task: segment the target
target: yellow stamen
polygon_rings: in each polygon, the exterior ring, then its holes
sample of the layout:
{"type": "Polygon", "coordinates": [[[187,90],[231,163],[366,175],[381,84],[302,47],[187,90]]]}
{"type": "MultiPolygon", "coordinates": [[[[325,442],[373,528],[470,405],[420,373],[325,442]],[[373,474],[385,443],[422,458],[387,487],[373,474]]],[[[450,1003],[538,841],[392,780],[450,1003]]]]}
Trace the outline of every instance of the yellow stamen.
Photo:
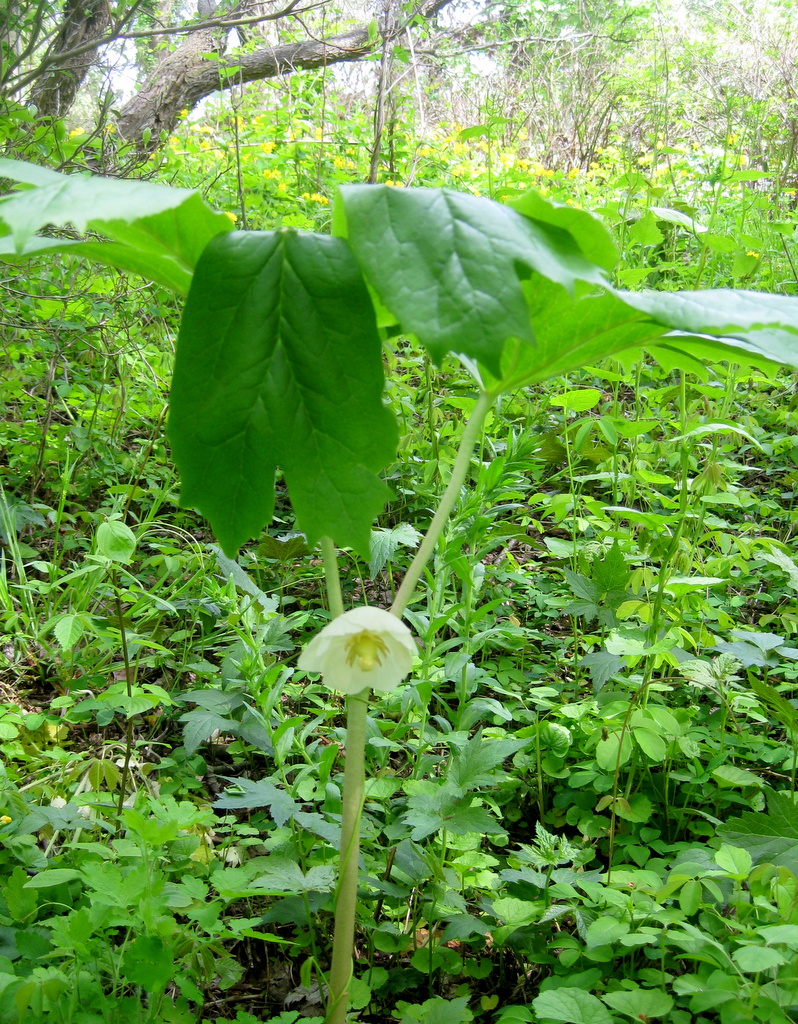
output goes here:
{"type": "Polygon", "coordinates": [[[347,656],[347,664],[354,665],[356,660],[360,669],[365,672],[371,671],[382,663],[382,657],[388,653],[387,647],[380,635],[369,630],[365,630],[350,637],[346,642],[347,656]]]}

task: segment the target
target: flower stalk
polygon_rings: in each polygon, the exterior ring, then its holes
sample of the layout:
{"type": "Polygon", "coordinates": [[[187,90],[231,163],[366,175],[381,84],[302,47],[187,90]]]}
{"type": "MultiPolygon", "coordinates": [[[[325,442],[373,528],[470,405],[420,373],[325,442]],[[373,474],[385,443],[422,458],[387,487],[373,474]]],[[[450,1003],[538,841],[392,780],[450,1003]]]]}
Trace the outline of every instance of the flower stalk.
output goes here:
{"type": "Polygon", "coordinates": [[[464,431],[450,479],[426,534],[388,612],[367,607],[343,611],[336,550],[331,538],[324,537],[321,544],[328,598],[332,621],[313,639],[300,656],[299,668],[321,672],[328,686],[347,693],[347,723],[339,868],[332,959],[328,980],[326,1024],[345,1024],[353,965],[360,844],[360,821],[364,800],[365,778],[365,748],[369,690],[387,691],[393,689],[410,671],[416,644],[401,618],[428,560],[433,553],[449,516],[456,504],[469,471],[473,449],[497,393],[482,390],[464,431]]]}
{"type": "Polygon", "coordinates": [[[482,391],[466,424],[460,443],[449,481],[428,529],[394,599],[391,609],[391,613],[401,617],[411,598],[425,566],[433,554],[449,515],[455,507],[470,467],[471,455],[487,416],[497,396],[493,391],[482,391]]]}
{"type": "Polygon", "coordinates": [[[364,798],[365,774],[365,745],[368,702],[368,688],[359,694],[350,696],[347,701],[347,725],[342,812],[341,852],[336,900],[335,925],[331,968],[328,980],[328,1001],[327,1024],[345,1024],[348,1001],[348,989],[352,974],[360,843],[360,819],[364,798]]]}

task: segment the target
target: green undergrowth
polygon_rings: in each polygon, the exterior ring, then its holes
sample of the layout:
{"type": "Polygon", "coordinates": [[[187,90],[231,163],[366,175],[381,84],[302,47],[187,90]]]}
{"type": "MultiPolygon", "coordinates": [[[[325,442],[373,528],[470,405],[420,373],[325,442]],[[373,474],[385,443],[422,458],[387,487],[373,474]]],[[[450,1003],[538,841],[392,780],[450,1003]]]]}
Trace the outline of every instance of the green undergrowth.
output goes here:
{"type": "MultiPolygon", "coordinates": [[[[797,566],[793,557],[796,410],[792,380],[718,365],[697,379],[655,364],[609,364],[502,401],[486,424],[465,493],[407,618],[421,644],[411,682],[381,699],[369,722],[353,1020],[370,1021],[708,1022],[792,1021],[798,999],[798,809],[794,806],[798,721],[794,703],[797,566]]],[[[165,342],[139,320],[134,347],[121,346],[113,319],[99,342],[51,323],[33,360],[13,348],[2,509],[1,778],[0,1021],[297,1021],[321,1014],[318,980],[329,955],[344,751],[342,706],[294,668],[296,647],[317,627],[322,568],[279,500],[277,523],[232,562],[211,543],[201,523],[175,507],[174,478],[161,441],[165,342]]],[[[403,427],[398,460],[388,476],[395,497],[373,534],[370,563],[341,552],[347,603],[390,603],[450,465],[473,395],[469,379],[452,365],[437,370],[407,344],[394,344],[388,396],[403,427]]],[[[76,325],[84,303],[100,303],[110,280],[94,278],[67,310],[76,325]]],[[[28,300],[45,315],[51,299],[39,294],[28,300]]]]}
{"type": "MultiPolygon", "coordinates": [[[[369,719],[352,1021],[608,1024],[645,1020],[684,1024],[778,1024],[798,1020],[798,706],[798,562],[795,556],[798,403],[793,376],[720,364],[704,368],[635,361],[605,363],[499,400],[486,422],[461,499],[406,616],[420,646],[411,680],[379,701],[369,719]]],[[[215,545],[206,522],[177,507],[177,480],[163,434],[179,309],[167,292],[115,272],[90,270],[66,256],[31,269],[3,266],[3,403],[0,448],[0,1024],[184,1024],[201,1020],[298,1024],[323,1014],[319,979],[329,966],[345,752],[344,704],[296,668],[297,649],[323,625],[323,564],[299,532],[278,475],[274,524],[232,560],[215,545]]],[[[446,124],[423,145],[397,146],[392,182],[453,186],[504,199],[535,184],[556,200],[597,212],[623,251],[616,282],[626,289],[742,286],[794,293],[792,196],[775,192],[734,141],[694,148],[655,138],[641,156],[607,145],[585,166],[547,166],[515,140],[500,143],[485,125],[446,124]]],[[[367,134],[332,110],[325,137],[311,124],[285,139],[253,118],[237,126],[235,154],[230,124],[187,122],[169,146],[160,172],[181,185],[214,178],[209,197],[248,227],[326,228],[334,187],[364,177],[367,134]],[[237,158],[243,192],[221,165],[237,158]]],[[[386,474],[392,497],[372,534],[369,560],[340,551],[345,604],[390,605],[448,478],[476,394],[472,378],[452,361],[438,367],[404,338],[386,347],[386,397],[400,425],[398,456],[386,474]]]]}

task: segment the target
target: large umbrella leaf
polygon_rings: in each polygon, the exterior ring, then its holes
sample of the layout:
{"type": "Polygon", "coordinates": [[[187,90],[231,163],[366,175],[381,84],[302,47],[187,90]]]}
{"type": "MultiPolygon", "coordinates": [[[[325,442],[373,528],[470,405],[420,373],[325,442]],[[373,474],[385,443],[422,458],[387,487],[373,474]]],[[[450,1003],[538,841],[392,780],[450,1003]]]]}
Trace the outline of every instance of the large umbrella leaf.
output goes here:
{"type": "Polygon", "coordinates": [[[535,339],[534,345],[511,343],[506,346],[501,365],[503,387],[508,389],[528,385],[576,370],[582,366],[632,348],[639,349],[662,338],[668,330],[635,309],[631,308],[619,297],[611,292],[578,284],[573,295],[561,286],[535,274],[523,286],[526,291],[535,339]]]}
{"type": "MultiPolygon", "coordinates": [[[[650,318],[676,331],[713,337],[722,343],[727,353],[723,358],[745,362],[745,353],[784,365],[798,365],[798,299],[790,297],[743,290],[714,290],[674,292],[616,292],[617,296],[634,308],[646,313],[650,318]]],[[[674,347],[681,348],[685,343],[674,339],[674,347]]]]}
{"type": "Polygon", "coordinates": [[[382,404],[383,377],[380,344],[369,294],[347,246],[340,238],[291,232],[239,232],[214,238],[199,261],[185,309],[178,342],[168,432],[182,481],[182,502],[199,509],[210,521],[225,552],[231,554],[272,519],[276,466],[282,467],[298,523],[312,544],[325,534],[369,557],[371,523],[390,495],[377,474],[394,458],[398,434],[392,415],[382,404]]]}
{"type": "Polygon", "coordinates": [[[0,255],[12,258],[34,255],[46,250],[71,250],[96,261],[141,274],[182,293],[187,293],[193,268],[208,241],[217,234],[232,231],[232,224],[226,215],[212,211],[196,192],[153,183],[112,179],[89,175],[65,175],[19,161],[0,158],[0,176],[29,186],[0,198],[0,224],[6,228],[0,243],[0,255]],[[69,225],[81,232],[91,230],[112,239],[117,245],[40,237],[37,233],[45,227],[60,228],[69,225]]]}
{"type": "Polygon", "coordinates": [[[598,217],[585,210],[545,198],[536,190],[530,190],[521,196],[507,201],[507,205],[532,220],[539,221],[565,229],[572,237],[584,257],[604,269],[611,272],[615,269],[618,259],[618,250],[608,229],[598,217]]]}
{"type": "Polygon", "coordinates": [[[336,213],[336,231],[345,234],[368,283],[405,332],[414,334],[438,362],[450,351],[478,360],[497,374],[505,341],[512,336],[532,345],[535,339],[521,282],[534,271],[570,290],[579,279],[601,285],[604,280],[601,269],[584,258],[570,234],[562,226],[529,219],[516,211],[487,199],[443,189],[399,189],[382,186],[344,186],[340,193],[344,214],[336,213]]]}

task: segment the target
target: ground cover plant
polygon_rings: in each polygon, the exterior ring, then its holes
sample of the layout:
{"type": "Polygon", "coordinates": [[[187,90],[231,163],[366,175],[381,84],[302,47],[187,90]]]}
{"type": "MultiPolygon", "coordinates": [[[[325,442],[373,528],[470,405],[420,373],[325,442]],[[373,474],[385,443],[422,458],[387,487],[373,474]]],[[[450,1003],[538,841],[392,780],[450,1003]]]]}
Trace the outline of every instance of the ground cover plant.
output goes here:
{"type": "MultiPolygon", "coordinates": [[[[18,891],[110,887],[111,899],[46,919],[39,948],[27,957],[11,882],[6,891],[11,947],[6,979],[16,1012],[79,1020],[82,987],[101,1020],[111,999],[135,1019],[193,1019],[205,985],[234,983],[238,972],[219,942],[237,936],[219,926],[225,901],[281,896],[261,918],[245,917],[247,935],[303,949],[302,990],[334,1021],[374,1009],[375,1000],[428,984],[428,1000],[396,1002],[399,1019],[468,1019],[470,994],[461,979],[492,974],[493,962],[467,968],[468,941],[539,964],[540,938],[527,950],[524,934],[566,919],[574,923],[542,959],[566,966],[530,1002],[500,1006],[501,1013],[542,1020],[613,1019],[612,1013],[680,1018],[676,994],[694,1011],[709,987],[731,992],[724,1018],[787,1003],[789,986],[764,994],[741,986],[746,973],[789,964],[789,957],[756,941],[761,919],[715,965],[720,975],[665,987],[664,934],[649,922],[656,901],[679,900],[672,945],[703,962],[707,936],[688,921],[731,881],[748,882],[755,869],[747,829],[775,830],[774,873],[791,844],[788,797],[778,790],[728,827],[731,840],[714,852],[676,837],[705,835],[702,825],[670,824],[670,785],[693,781],[671,763],[675,753],[700,758],[689,720],[657,701],[663,663],[713,690],[738,730],[741,710],[729,696],[743,668],[794,653],[779,634],[736,630],[726,644],[667,615],[665,597],[709,593],[727,577],[676,571],[683,544],[690,539],[690,440],[737,432],[756,445],[754,435],[735,423],[690,424],[685,371],[681,369],[677,487],[661,512],[621,504],[626,473],[575,473],[594,425],[606,444],[619,441],[613,418],[568,422],[602,401],[598,387],[571,388],[551,398],[561,411],[570,500],[550,505],[561,522],[573,521],[563,578],[576,599],[559,608],[600,627],[598,637],[576,636],[598,700],[569,702],[574,728],[540,717],[558,688],[539,685],[521,728],[506,736],[512,703],[479,694],[487,671],[479,647],[512,650],[513,629],[473,629],[502,599],[475,608],[485,563],[468,557],[479,533],[453,546],[464,598],[432,619],[416,608],[408,616],[423,643],[421,680],[441,670],[454,684],[454,708],[441,715],[432,688],[401,709],[399,734],[379,736],[393,755],[372,778],[390,786],[365,789],[368,687],[390,691],[410,670],[415,643],[389,612],[343,613],[335,540],[378,565],[421,538],[415,526],[393,526],[372,546],[370,526],[386,497],[374,472],[392,462],[397,428],[383,406],[378,339],[364,278],[376,293],[380,320],[416,337],[439,362],[456,345],[468,374],[468,419],[436,514],[390,605],[398,617],[406,609],[428,560],[449,547],[445,526],[470,472],[472,451],[494,403],[503,394],[614,351],[636,360],[642,343],[664,362],[693,369],[702,354],[746,364],[793,359],[793,300],[746,292],[626,293],[612,289],[605,275],[615,258],[608,234],[589,214],[527,194],[517,210],[454,193],[369,187],[343,190],[337,236],[232,232],[229,219],[211,215],[191,195],[150,186],[62,178],[34,167],[5,164],[4,172],[34,187],[4,201],[7,252],[65,249],[140,271],[188,294],[172,391],[170,440],[183,477],[183,501],[206,512],[223,546],[216,556],[267,621],[249,625],[249,650],[260,679],[261,706],[246,684],[246,633],[222,661],[222,686],[174,697],[158,683],[138,683],[137,635],[128,631],[119,572],[136,557],[137,537],[117,516],[100,523],[85,574],[106,581],[122,658],[121,679],[97,697],[56,700],[76,720],[126,718],[117,761],[79,766],[78,801],[56,800],[55,816],[6,815],[11,837],[19,836],[18,891]],[[277,460],[305,544],[321,543],[331,621],[298,662],[349,696],[344,787],[331,782],[336,743],[325,758],[323,803],[314,810],[317,780],[278,755],[278,666],[263,664],[263,649],[279,651],[288,628],[276,607],[232,556],[272,518],[277,460]],[[221,729],[283,765],[278,776],[231,775],[216,809],[267,808],[278,830],[291,823],[291,838],[224,868],[213,853],[210,810],[152,792],[125,803],[140,761],[134,754],[134,717],[186,702],[184,748],[188,757],[221,729]],[[376,900],[366,977],[349,977],[357,906],[360,816],[374,856],[380,834],[391,844],[382,877],[363,859],[376,900]],[[509,759],[530,769],[539,814],[527,841],[501,859],[485,851],[509,842],[502,811],[519,786],[490,793],[509,759]],[[404,984],[374,955],[401,953],[408,934],[384,910],[389,897],[408,900],[399,878],[425,872],[432,851],[439,865],[422,885],[404,984]],[[630,949],[657,944],[661,970],[632,977],[617,991],[597,967],[573,975],[576,962],[612,963],[625,938],[630,949]],[[30,842],[41,827],[75,831],[68,848],[88,848],[80,867],[56,867],[30,842]],[[655,801],[634,779],[638,768],[667,810],[665,828],[677,857],[658,873],[649,862],[655,801]],[[640,517],[660,546],[658,571],[632,583],[641,541],[611,524],[640,517]],[[171,882],[149,849],[173,843],[202,867],[208,880],[171,882]],[[103,787],[119,792],[93,826],[121,832],[109,862],[102,842],[80,843],[103,787]],[[29,969],[36,956],[62,952],[77,928],[84,950],[71,979],[62,967],[29,969]],[[62,240],[32,233],[59,217],[104,233],[111,241],[62,240]],[[470,870],[506,882],[505,895],[469,910],[470,870]],[[327,977],[316,917],[333,902],[337,913],[332,972],[327,977]],[[112,912],[124,879],[141,920],[117,944],[119,920],[112,912]],[[206,933],[192,936],[146,901],[162,891],[206,933]],[[554,802],[576,834],[551,832],[545,777],[567,778],[554,802]],[[611,506],[574,492],[596,479],[611,478],[618,492],[611,506]],[[294,922],[299,915],[308,937],[258,932],[259,925],[294,922]],[[576,727],[584,718],[582,761],[566,770],[576,727]],[[479,267],[480,291],[468,290],[468,266],[479,267]],[[301,855],[303,835],[325,841],[326,857],[315,844],[301,855]],[[631,694],[606,689],[619,676],[634,687],[631,694]],[[106,942],[102,955],[88,944],[100,929],[106,942]],[[576,541],[580,531],[596,537],[586,553],[576,541]],[[126,871],[115,862],[127,855],[144,860],[126,871]],[[462,983],[451,991],[435,981],[448,975],[462,983]],[[618,877],[633,893],[617,901],[618,877]],[[331,847],[340,842],[339,884],[331,847]],[[435,645],[442,626],[456,635],[435,645]],[[694,654],[718,649],[715,661],[694,654]]],[[[776,709],[789,733],[795,710],[774,685],[756,679],[747,713],[776,709]]],[[[763,789],[759,776],[724,756],[711,768],[718,787],[763,789]]],[[[49,624],[65,651],[82,640],[89,618],[71,609],[49,624]]],[[[784,548],[761,538],[766,563],[797,572],[784,548]]],[[[492,489],[507,487],[504,456],[489,462],[492,489]]],[[[513,677],[487,687],[525,698],[513,677]]],[[[477,485],[476,522],[491,506],[477,485]]],[[[492,992],[478,1004],[484,1013],[499,1005],[492,992]]],[[[24,792],[10,779],[9,791],[24,807],[24,792]]],[[[301,723],[306,738],[325,717],[301,723]]],[[[437,566],[432,593],[449,574],[437,566]]],[[[783,911],[770,904],[774,928],[783,911]]]]}
{"type": "Polygon", "coordinates": [[[372,124],[333,108],[322,77],[289,87],[306,123],[295,139],[273,139],[277,113],[188,117],[160,169],[183,185],[215,178],[214,214],[194,195],[4,163],[2,174],[23,184],[0,201],[5,228],[0,613],[0,1021],[88,1021],[387,1021],[793,1021],[796,1017],[796,619],[794,386],[795,318],[791,196],[758,167],[737,105],[710,141],[673,124],[641,154],[617,120],[583,166],[535,158],[515,130],[530,123],[492,98],[470,121],[442,125],[427,154],[398,120],[388,127],[383,186],[335,189],[367,178],[372,124]],[[370,703],[335,693],[374,682],[370,703]],[[337,614],[363,605],[381,613],[364,621],[337,614]],[[452,190],[421,193],[396,187],[416,183],[452,190]]]}

